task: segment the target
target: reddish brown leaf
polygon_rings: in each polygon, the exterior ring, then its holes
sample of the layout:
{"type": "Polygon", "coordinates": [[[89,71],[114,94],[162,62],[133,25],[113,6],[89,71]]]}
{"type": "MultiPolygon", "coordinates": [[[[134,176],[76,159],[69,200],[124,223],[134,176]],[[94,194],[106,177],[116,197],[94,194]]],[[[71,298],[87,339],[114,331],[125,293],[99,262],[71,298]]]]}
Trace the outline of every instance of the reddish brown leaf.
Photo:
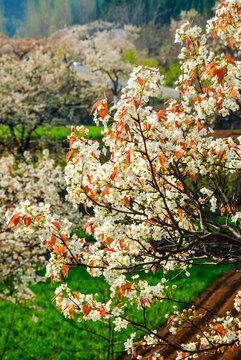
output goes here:
{"type": "Polygon", "coordinates": [[[32,219],[29,217],[25,217],[24,219],[24,223],[27,228],[32,222],[32,219]]]}
{"type": "Polygon", "coordinates": [[[190,172],[189,174],[191,178],[195,183],[196,181],[196,177],[195,173],[190,172]]]}
{"type": "Polygon", "coordinates": [[[105,118],[107,111],[108,110],[104,108],[100,108],[102,109],[98,110],[98,112],[102,120],[105,118]]]}
{"type": "Polygon", "coordinates": [[[128,150],[126,152],[126,160],[127,164],[130,164],[130,156],[131,152],[132,151],[128,150]]]}
{"type": "Polygon", "coordinates": [[[181,157],[183,156],[183,153],[179,151],[177,151],[176,150],[175,155],[178,160],[182,158],[181,157]]]}
{"type": "Polygon", "coordinates": [[[122,248],[123,250],[124,243],[124,239],[120,239],[119,242],[121,250],[122,248]]]}
{"type": "Polygon", "coordinates": [[[91,111],[90,114],[103,103],[102,102],[101,100],[98,100],[93,106],[91,111]]]}
{"type": "Polygon", "coordinates": [[[106,249],[105,247],[104,252],[109,252],[107,251],[112,252],[116,252],[116,250],[107,248],[106,249]]]}
{"type": "Polygon", "coordinates": [[[191,41],[190,37],[187,37],[186,40],[186,44],[187,44],[186,48],[189,49],[191,42],[191,41]]]}
{"type": "Polygon", "coordinates": [[[73,150],[71,150],[67,152],[66,157],[66,162],[67,164],[73,152],[73,150]]]}
{"type": "Polygon", "coordinates": [[[182,209],[178,209],[179,215],[181,222],[183,222],[183,210],[182,209]]]}
{"type": "Polygon", "coordinates": [[[122,120],[125,115],[127,114],[127,110],[125,110],[120,114],[119,118],[120,116],[120,120],[122,120]]]}
{"type": "Polygon", "coordinates": [[[78,292],[76,291],[71,292],[75,295],[75,297],[79,300],[80,297],[78,292]]]}
{"type": "Polygon", "coordinates": [[[137,77],[138,82],[140,85],[141,86],[145,85],[144,84],[144,80],[139,77],[137,77]]]}
{"type": "Polygon", "coordinates": [[[88,304],[83,305],[82,309],[84,316],[88,316],[92,309],[93,308],[89,305],[91,304],[86,303],[88,304]]]}
{"type": "Polygon", "coordinates": [[[227,56],[225,58],[226,61],[234,65],[236,65],[235,61],[231,58],[232,57],[227,56]]]}
{"type": "Polygon", "coordinates": [[[68,273],[69,269],[68,265],[66,265],[64,264],[62,268],[62,272],[65,277],[68,277],[68,273]]]}
{"type": "Polygon", "coordinates": [[[61,228],[58,222],[54,221],[52,223],[59,231],[61,228]]]}
{"type": "Polygon", "coordinates": [[[154,176],[156,174],[157,170],[156,171],[156,166],[152,165],[152,169],[154,176]]]}
{"type": "Polygon", "coordinates": [[[159,156],[159,161],[162,166],[165,170],[167,170],[166,163],[166,159],[164,154],[162,152],[159,156]]]}
{"type": "Polygon", "coordinates": [[[138,109],[140,105],[139,101],[135,100],[134,99],[134,103],[136,110],[138,109]]]}
{"type": "Polygon", "coordinates": [[[18,213],[12,216],[9,221],[6,228],[7,229],[13,224],[16,226],[18,223],[20,219],[21,212],[18,212],[18,213]]]}
{"type": "Polygon", "coordinates": [[[91,153],[91,154],[95,159],[99,161],[98,157],[94,154],[94,152],[91,153]]]}
{"type": "Polygon", "coordinates": [[[114,180],[115,176],[116,178],[117,172],[115,169],[114,172],[111,174],[110,179],[113,180],[114,180]]]}
{"type": "Polygon", "coordinates": [[[57,245],[56,245],[54,249],[54,250],[57,255],[61,255],[65,250],[65,246],[57,245]]]}
{"type": "Polygon", "coordinates": [[[65,234],[63,232],[61,235],[62,240],[66,243],[70,241],[69,240],[65,234]]]}

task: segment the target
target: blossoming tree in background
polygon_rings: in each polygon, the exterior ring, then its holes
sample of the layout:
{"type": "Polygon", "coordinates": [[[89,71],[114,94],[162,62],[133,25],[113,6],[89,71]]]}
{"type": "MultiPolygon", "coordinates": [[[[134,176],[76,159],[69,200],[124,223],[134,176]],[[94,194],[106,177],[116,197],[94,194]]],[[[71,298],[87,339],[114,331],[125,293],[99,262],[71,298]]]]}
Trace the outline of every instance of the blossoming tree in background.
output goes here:
{"type": "MultiPolygon", "coordinates": [[[[37,163],[33,163],[31,157],[28,153],[24,153],[24,161],[16,162],[15,158],[11,155],[0,158],[0,255],[1,259],[0,272],[1,287],[0,294],[1,299],[8,299],[14,302],[33,299],[34,295],[28,288],[29,284],[38,281],[43,278],[37,275],[37,271],[45,265],[47,260],[45,247],[41,248],[38,234],[33,234],[30,232],[19,234],[18,238],[14,238],[13,231],[6,230],[5,217],[6,212],[12,212],[17,203],[27,200],[36,205],[44,199],[51,204],[51,208],[59,211],[64,216],[68,216],[72,219],[80,216],[78,211],[73,208],[70,203],[64,200],[65,181],[63,171],[60,166],[55,166],[54,161],[50,158],[47,150],[44,150],[41,158],[37,163]]],[[[26,226],[29,220],[25,220],[26,226]]]]}
{"type": "MultiPolygon", "coordinates": [[[[72,224],[62,216],[52,213],[47,204],[38,206],[22,203],[9,218],[8,225],[16,228],[16,236],[24,233],[39,234],[41,243],[51,250],[46,276],[51,277],[52,281],[60,281],[70,268],[85,266],[90,274],[95,277],[102,275],[109,286],[110,296],[104,301],[100,300],[99,294],[87,294],[85,289],[72,289],[64,282],[56,289],[56,303],[66,316],[82,320],[105,321],[110,319],[118,332],[130,325],[144,333],[140,342],[134,331],[124,348],[136,358],[136,346],[153,347],[152,359],[161,358],[162,350],[167,345],[177,349],[177,359],[193,359],[204,352],[216,351],[220,348],[241,344],[241,327],[239,319],[228,314],[225,318],[218,317],[215,324],[209,324],[205,332],[200,331],[196,341],[190,344],[180,344],[161,335],[149,326],[147,309],[156,303],[164,306],[166,301],[175,303],[175,294],[167,274],[177,269],[189,276],[189,267],[207,262],[214,265],[221,262],[234,263],[240,262],[241,230],[241,212],[236,204],[235,194],[230,194],[226,185],[228,180],[241,166],[241,138],[237,143],[230,139],[214,139],[211,129],[206,125],[213,114],[238,114],[240,98],[241,63],[224,54],[215,54],[206,47],[206,36],[221,37],[223,42],[237,50],[241,45],[240,28],[241,7],[239,0],[231,0],[219,4],[215,17],[208,22],[206,35],[201,35],[201,29],[184,24],[177,33],[176,41],[186,43],[181,53],[184,73],[179,79],[183,100],[169,102],[165,110],[156,111],[148,105],[149,98],[157,93],[163,80],[156,69],[144,67],[134,69],[118,103],[109,108],[106,100],[98,101],[92,109],[97,123],[100,119],[105,124],[104,148],[97,142],[81,137],[87,131],[82,127],[73,128],[70,138],[70,150],[67,156],[66,176],[68,195],[74,206],[83,203],[87,213],[92,206],[95,214],[90,216],[84,227],[87,233],[94,235],[96,242],[88,244],[72,232],[72,224]],[[140,279],[141,272],[152,273],[156,281],[152,286],[144,279],[140,279]],[[130,311],[133,306],[143,312],[143,321],[137,321],[130,311]],[[106,162],[100,161],[107,148],[111,154],[106,162]],[[155,354],[155,347],[158,343],[158,350],[155,354]],[[111,122],[112,128],[106,126],[111,122]]],[[[169,320],[169,329],[174,335],[187,323],[191,326],[195,321],[195,310],[185,311],[175,311],[169,320]]],[[[239,291],[235,300],[235,308],[240,312],[241,296],[239,291]]]]}
{"type": "Polygon", "coordinates": [[[129,25],[119,29],[115,23],[99,22],[93,22],[86,25],[77,25],[54,34],[49,38],[48,42],[50,46],[58,49],[63,52],[67,58],[74,58],[74,64],[78,59],[79,66],[73,67],[81,78],[88,80],[94,85],[98,84],[111,90],[115,103],[121,90],[126,83],[128,75],[131,70],[132,66],[127,60],[125,55],[129,51],[136,53],[134,42],[139,31],[137,27],[129,25]]]}
{"type": "MultiPolygon", "coordinates": [[[[49,125],[54,123],[62,123],[64,118],[65,123],[73,122],[76,117],[76,113],[78,110],[78,118],[83,119],[89,115],[89,107],[93,100],[93,90],[89,82],[79,80],[75,73],[56,57],[52,53],[43,41],[35,41],[31,39],[24,40],[16,39],[11,40],[5,38],[1,39],[2,46],[0,55],[0,74],[1,78],[0,91],[0,124],[8,127],[12,139],[17,150],[14,154],[23,155],[24,151],[28,150],[32,133],[41,125],[49,125]]],[[[1,140],[1,144],[9,149],[9,143],[1,140]]]]}
{"type": "Polygon", "coordinates": [[[132,40],[135,38],[137,32],[137,28],[133,26],[127,26],[123,29],[112,29],[109,31],[104,31],[96,33],[94,37],[88,39],[81,42],[80,45],[86,63],[90,68],[95,77],[94,80],[100,82],[100,84],[106,84],[112,91],[114,102],[118,101],[118,96],[127,78],[127,74],[131,71],[131,65],[125,58],[125,52],[130,51],[135,52],[135,47],[132,40]]]}

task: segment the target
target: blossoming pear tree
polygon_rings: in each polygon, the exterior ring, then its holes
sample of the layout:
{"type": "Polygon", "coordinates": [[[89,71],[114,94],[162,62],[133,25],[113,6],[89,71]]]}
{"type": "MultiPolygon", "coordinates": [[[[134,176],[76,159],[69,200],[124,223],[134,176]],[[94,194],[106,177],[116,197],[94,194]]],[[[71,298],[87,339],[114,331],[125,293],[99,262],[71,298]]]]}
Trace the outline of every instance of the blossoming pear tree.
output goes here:
{"type": "Polygon", "coordinates": [[[99,32],[95,34],[95,37],[90,38],[81,42],[81,47],[86,63],[90,68],[94,76],[95,80],[108,85],[112,91],[114,102],[116,102],[119,94],[123,85],[131,68],[131,64],[125,60],[125,52],[130,51],[135,51],[135,45],[129,40],[135,36],[135,31],[137,31],[135,27],[125,27],[127,28],[116,30],[99,32]]]}
{"type": "MultiPolygon", "coordinates": [[[[17,163],[13,155],[0,157],[0,255],[1,259],[0,268],[0,283],[1,281],[0,296],[1,300],[10,300],[14,302],[22,302],[26,300],[34,300],[34,294],[29,290],[28,285],[44,279],[38,275],[37,270],[46,265],[47,260],[45,247],[40,247],[39,235],[26,232],[15,238],[12,229],[6,231],[5,214],[12,212],[16,205],[23,201],[28,201],[34,204],[38,204],[43,199],[51,204],[51,208],[58,211],[63,216],[69,216],[72,220],[80,216],[78,210],[74,209],[69,202],[65,201],[61,194],[65,189],[65,182],[63,170],[60,166],[55,166],[54,160],[49,157],[48,150],[44,150],[37,163],[33,163],[30,154],[24,152],[24,160],[17,163]]],[[[25,220],[26,224],[30,220],[25,220]]]]}
{"type": "MultiPolygon", "coordinates": [[[[0,89],[0,124],[8,127],[14,146],[16,149],[15,154],[23,155],[24,151],[28,150],[32,133],[40,126],[56,123],[64,123],[73,122],[76,117],[76,111],[81,118],[89,116],[89,108],[88,103],[92,104],[94,99],[92,86],[87,81],[81,81],[74,72],[49,51],[48,47],[41,43],[37,43],[30,40],[15,42],[9,40],[9,45],[12,50],[7,53],[0,54],[0,74],[1,78],[0,89]]],[[[0,142],[8,151],[15,152],[9,146],[9,141],[5,141],[1,138],[0,142]]]]}
{"type": "MultiPolygon", "coordinates": [[[[221,37],[225,44],[238,51],[241,43],[241,5],[239,0],[229,0],[219,4],[214,18],[208,22],[206,35],[201,35],[201,29],[185,24],[177,31],[176,42],[186,42],[181,54],[184,73],[179,80],[183,98],[179,101],[169,100],[165,110],[155,111],[148,103],[150,98],[158,93],[162,80],[156,69],[141,66],[134,69],[118,103],[110,108],[106,100],[98,101],[93,107],[94,119],[104,123],[104,146],[83,136],[87,131],[82,126],[73,128],[70,137],[70,149],[67,155],[66,175],[68,198],[76,207],[83,203],[87,213],[94,207],[94,215],[90,215],[84,227],[87,233],[94,235],[95,242],[87,243],[72,231],[72,224],[63,217],[51,212],[49,206],[42,204],[38,206],[23,202],[9,219],[8,227],[14,225],[16,237],[25,232],[39,234],[41,242],[51,250],[46,276],[53,281],[62,281],[56,292],[55,300],[57,305],[67,317],[73,317],[79,320],[113,321],[116,332],[131,326],[144,332],[141,340],[134,332],[125,344],[125,348],[134,358],[141,359],[142,355],[136,355],[136,346],[153,347],[151,359],[162,359],[162,349],[168,345],[177,350],[177,359],[193,359],[205,352],[217,351],[241,343],[241,321],[229,313],[224,317],[217,317],[215,323],[210,323],[205,332],[201,331],[195,342],[188,344],[180,344],[175,340],[175,334],[186,324],[193,325],[197,316],[195,309],[174,312],[168,321],[170,331],[174,338],[167,338],[151,328],[146,319],[148,308],[159,302],[161,307],[171,300],[175,306],[175,293],[167,275],[176,269],[189,276],[189,267],[204,263],[215,264],[222,262],[234,264],[240,261],[241,233],[241,212],[235,203],[235,194],[230,194],[226,185],[228,180],[241,166],[241,138],[236,142],[231,139],[215,139],[207,124],[211,115],[218,113],[224,115],[239,112],[240,95],[241,63],[224,54],[215,54],[206,48],[206,36],[221,37]],[[85,289],[72,289],[60,278],[81,265],[94,277],[103,276],[109,287],[110,297],[104,301],[100,300],[99,294],[88,294],[85,289]],[[129,313],[132,306],[143,312],[143,321],[137,320],[129,313]],[[151,272],[156,280],[155,285],[151,285],[139,274],[151,272]],[[102,153],[108,158],[103,162],[102,153]]],[[[235,298],[234,306],[238,312],[241,308],[241,291],[235,298]]]]}

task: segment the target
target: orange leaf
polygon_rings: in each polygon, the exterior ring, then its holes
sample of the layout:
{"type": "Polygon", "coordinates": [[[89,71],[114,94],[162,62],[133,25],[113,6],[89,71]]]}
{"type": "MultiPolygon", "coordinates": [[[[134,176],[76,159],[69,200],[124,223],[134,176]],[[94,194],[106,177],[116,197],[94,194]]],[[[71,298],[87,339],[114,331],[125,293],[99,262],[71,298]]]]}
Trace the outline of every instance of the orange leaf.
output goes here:
{"type": "Polygon", "coordinates": [[[226,154],[226,151],[222,151],[224,152],[220,152],[219,155],[221,162],[224,162],[226,154]]]}
{"type": "Polygon", "coordinates": [[[114,172],[111,174],[110,179],[113,180],[114,180],[115,176],[116,178],[117,172],[115,169],[114,172]]]}
{"type": "Polygon", "coordinates": [[[200,132],[202,128],[202,126],[198,120],[197,126],[198,128],[198,132],[200,132]]]}
{"type": "Polygon", "coordinates": [[[127,164],[130,164],[130,155],[131,151],[129,150],[127,151],[126,152],[126,160],[127,164]]]}
{"type": "Polygon", "coordinates": [[[188,125],[192,123],[193,123],[193,121],[189,119],[186,119],[184,122],[188,125]]]}
{"type": "Polygon", "coordinates": [[[122,249],[124,245],[124,239],[120,239],[119,242],[121,250],[122,249]]]}
{"type": "Polygon", "coordinates": [[[88,304],[83,305],[82,309],[84,316],[88,316],[92,309],[93,308],[89,305],[91,304],[86,303],[88,304]]]}
{"type": "Polygon", "coordinates": [[[178,151],[174,153],[176,154],[175,155],[178,160],[183,156],[183,153],[179,151],[178,151]]]}
{"type": "Polygon", "coordinates": [[[186,167],[184,172],[184,176],[185,176],[188,170],[188,167],[186,167]]]}
{"type": "Polygon", "coordinates": [[[144,80],[139,77],[137,77],[138,83],[141,85],[139,86],[143,86],[144,82],[144,80]]]}
{"type": "Polygon", "coordinates": [[[71,292],[75,295],[75,297],[79,300],[80,297],[78,292],[76,291],[71,292]]]}
{"type": "Polygon", "coordinates": [[[118,300],[121,301],[121,291],[119,290],[117,294],[118,300]]]}
{"type": "Polygon", "coordinates": [[[93,151],[91,154],[95,159],[99,161],[99,160],[95,154],[94,153],[93,151]]]}
{"type": "Polygon", "coordinates": [[[54,275],[51,275],[51,287],[52,285],[53,284],[55,279],[54,280],[54,275]]]}
{"type": "Polygon", "coordinates": [[[161,117],[164,121],[166,118],[165,114],[166,116],[166,111],[162,110],[161,110],[157,113],[158,117],[158,119],[159,121],[161,117]]]}
{"type": "Polygon", "coordinates": [[[69,277],[68,276],[69,267],[68,266],[64,264],[62,268],[62,272],[65,277],[69,277]]]}
{"type": "Polygon", "coordinates": [[[134,103],[136,110],[138,109],[140,105],[139,101],[135,100],[134,99],[134,103]]]}
{"type": "Polygon", "coordinates": [[[100,100],[98,100],[93,106],[91,111],[90,114],[97,108],[98,108],[98,106],[102,104],[102,101],[100,100]]]}
{"type": "Polygon", "coordinates": [[[53,221],[52,223],[59,231],[61,228],[58,222],[53,221]]]}
{"type": "Polygon", "coordinates": [[[51,240],[46,244],[47,249],[50,249],[54,247],[56,242],[56,236],[52,234],[51,236],[51,240]]]}
{"type": "Polygon", "coordinates": [[[225,68],[220,68],[222,69],[216,69],[216,74],[218,78],[220,84],[221,83],[222,83],[226,72],[225,68]]]}
{"type": "Polygon", "coordinates": [[[113,238],[107,237],[107,239],[105,241],[108,246],[110,246],[113,241],[113,238]]]}
{"type": "Polygon", "coordinates": [[[162,152],[159,156],[159,159],[160,163],[165,170],[167,170],[166,165],[166,159],[164,154],[162,152]]]}
{"type": "Polygon", "coordinates": [[[230,39],[230,43],[232,50],[233,48],[233,46],[234,40],[232,36],[230,39]]]}
{"type": "Polygon", "coordinates": [[[191,173],[191,171],[189,174],[191,178],[195,183],[196,181],[196,177],[195,173],[191,173]]]}
{"type": "Polygon", "coordinates": [[[105,247],[104,252],[109,252],[107,251],[112,252],[116,252],[116,250],[107,248],[106,249],[105,247]]]}
{"type": "Polygon", "coordinates": [[[65,234],[63,233],[62,235],[61,233],[61,237],[64,242],[67,243],[69,240],[65,234]]]}
{"type": "Polygon", "coordinates": [[[191,41],[190,37],[187,37],[186,40],[186,44],[187,44],[186,48],[189,49],[191,42],[191,41]]]}
{"type": "Polygon", "coordinates": [[[129,207],[130,200],[129,199],[126,195],[123,199],[124,205],[127,207],[129,207]]]}
{"type": "Polygon", "coordinates": [[[178,209],[179,215],[181,222],[183,222],[183,210],[182,209],[178,209]]]}
{"type": "Polygon", "coordinates": [[[66,162],[67,164],[73,152],[73,150],[71,150],[67,152],[66,157],[66,162]]]}
{"type": "Polygon", "coordinates": [[[106,316],[106,311],[103,309],[97,308],[97,311],[99,311],[101,316],[104,317],[106,316]]]}
{"type": "Polygon", "coordinates": [[[54,249],[54,250],[57,255],[61,255],[64,250],[65,250],[65,246],[57,245],[56,245],[54,249]]]}
{"type": "Polygon", "coordinates": [[[27,228],[32,222],[32,219],[29,217],[25,217],[24,219],[24,223],[27,228]]]}
{"type": "Polygon", "coordinates": [[[100,116],[102,119],[102,121],[105,117],[107,112],[107,109],[104,108],[100,108],[102,109],[98,110],[98,112],[100,116]]]}
{"type": "Polygon", "coordinates": [[[18,223],[20,219],[21,212],[18,212],[18,213],[12,216],[9,221],[7,225],[6,229],[13,224],[16,226],[18,223]]]}
{"type": "Polygon", "coordinates": [[[120,116],[120,120],[122,120],[125,115],[127,114],[127,110],[125,110],[120,114],[119,118],[120,116]]]}
{"type": "Polygon", "coordinates": [[[71,318],[74,318],[74,309],[72,308],[69,309],[69,314],[71,318]]]}
{"type": "Polygon", "coordinates": [[[228,56],[227,55],[224,59],[228,62],[234,65],[236,65],[235,61],[230,57],[228,56]]]}
{"type": "Polygon", "coordinates": [[[167,323],[169,325],[171,325],[172,321],[173,323],[174,315],[171,315],[168,320],[167,323]]]}
{"type": "Polygon", "coordinates": [[[84,205],[84,209],[86,213],[87,214],[88,214],[87,207],[87,205],[86,200],[83,205],[84,205]]]}
{"type": "Polygon", "coordinates": [[[177,187],[181,189],[184,189],[183,185],[179,182],[178,184],[177,182],[177,187]]]}

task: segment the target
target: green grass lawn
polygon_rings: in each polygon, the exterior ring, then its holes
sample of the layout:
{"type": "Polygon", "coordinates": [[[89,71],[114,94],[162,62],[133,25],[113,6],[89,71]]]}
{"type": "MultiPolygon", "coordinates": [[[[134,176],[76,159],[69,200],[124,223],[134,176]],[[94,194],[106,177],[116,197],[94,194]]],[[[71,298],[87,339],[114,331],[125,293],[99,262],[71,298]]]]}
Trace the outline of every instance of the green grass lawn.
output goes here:
{"type": "MultiPolygon", "coordinates": [[[[6,351],[3,358],[10,360],[44,360],[48,359],[61,360],[75,359],[86,360],[103,360],[107,359],[107,353],[109,330],[109,325],[98,322],[94,323],[90,321],[79,323],[75,320],[64,319],[59,311],[51,300],[54,296],[55,284],[52,288],[48,280],[46,283],[41,283],[31,286],[37,297],[37,304],[41,309],[38,311],[31,311],[20,307],[16,307],[15,316],[6,348],[6,351]],[[37,317],[38,321],[34,322],[31,317],[34,313],[37,317]]],[[[177,300],[188,301],[192,300],[219,276],[225,272],[230,267],[224,266],[193,266],[190,270],[191,276],[187,277],[184,273],[170,282],[178,285],[177,289],[173,292],[173,297],[177,300]]],[[[93,278],[82,268],[79,268],[70,270],[70,277],[68,278],[69,286],[74,290],[78,290],[84,292],[102,292],[103,296],[107,295],[105,284],[102,278],[93,278]]],[[[157,303],[147,310],[148,325],[154,329],[160,326],[163,322],[164,314],[168,313],[171,314],[174,304],[170,302],[161,304],[157,303]]],[[[9,302],[0,302],[0,320],[1,324],[0,337],[0,358],[3,350],[3,346],[8,330],[14,305],[9,302]]],[[[128,326],[122,333],[115,333],[113,339],[114,345],[114,358],[117,358],[123,350],[122,342],[131,333],[135,331],[133,328],[128,326]]],[[[161,275],[161,271],[153,275],[143,275],[152,286],[160,281],[161,275]]],[[[137,320],[142,321],[142,312],[134,309],[128,309],[132,320],[137,320]]]]}
{"type": "MultiPolygon", "coordinates": [[[[59,141],[64,140],[65,140],[70,133],[71,131],[71,127],[69,126],[39,126],[32,134],[31,139],[34,140],[45,140],[43,139],[59,141]]],[[[89,129],[89,137],[98,140],[103,138],[103,135],[101,133],[104,128],[105,127],[99,126],[87,126],[85,127],[89,129]]],[[[0,139],[2,139],[6,140],[11,139],[11,134],[9,130],[8,126],[2,125],[0,127],[0,139]]],[[[16,127],[16,132],[18,135],[18,130],[16,127]]]]}

